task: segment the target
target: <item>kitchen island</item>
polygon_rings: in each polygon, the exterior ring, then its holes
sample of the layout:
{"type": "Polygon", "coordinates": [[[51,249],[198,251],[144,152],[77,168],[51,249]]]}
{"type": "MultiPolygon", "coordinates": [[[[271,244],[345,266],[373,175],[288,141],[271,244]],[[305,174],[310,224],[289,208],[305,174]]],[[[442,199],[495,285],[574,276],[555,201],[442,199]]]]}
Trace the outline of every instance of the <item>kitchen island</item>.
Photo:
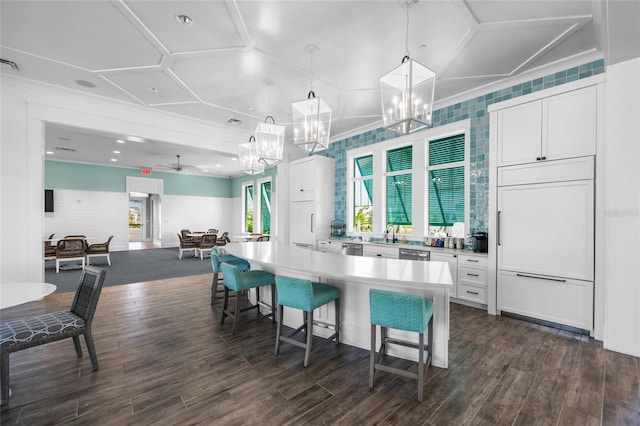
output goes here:
{"type": "MultiPolygon", "coordinates": [[[[434,332],[433,365],[448,368],[449,310],[449,291],[453,285],[449,268],[446,262],[422,262],[405,260],[351,256],[320,252],[272,242],[229,243],[225,248],[229,253],[247,259],[251,264],[251,268],[265,270],[276,274],[308,279],[333,285],[341,289],[341,342],[368,350],[370,345],[369,289],[373,288],[420,294],[432,300],[434,305],[434,332]]],[[[333,323],[333,304],[322,306],[315,316],[322,321],[333,323]]],[[[285,314],[285,325],[297,328],[302,322],[302,317],[299,311],[285,314]],[[290,322],[289,318],[300,318],[298,323],[290,322]]],[[[415,350],[389,347],[389,353],[408,359],[414,359],[416,354],[415,350]]],[[[393,330],[389,335],[417,341],[417,334],[393,330]]],[[[318,328],[316,333],[320,335],[329,331],[318,328]]]]}

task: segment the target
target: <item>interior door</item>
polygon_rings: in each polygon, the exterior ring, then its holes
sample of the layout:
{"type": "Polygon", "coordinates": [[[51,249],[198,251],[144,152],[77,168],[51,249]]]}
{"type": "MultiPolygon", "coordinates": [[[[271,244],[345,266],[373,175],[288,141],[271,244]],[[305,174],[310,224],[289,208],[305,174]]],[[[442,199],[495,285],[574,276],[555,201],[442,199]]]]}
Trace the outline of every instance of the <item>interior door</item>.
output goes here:
{"type": "Polygon", "coordinates": [[[498,188],[498,243],[498,270],[525,272],[542,275],[571,278],[590,281],[594,280],[594,193],[593,180],[582,180],[539,184],[510,186],[498,188]]]}

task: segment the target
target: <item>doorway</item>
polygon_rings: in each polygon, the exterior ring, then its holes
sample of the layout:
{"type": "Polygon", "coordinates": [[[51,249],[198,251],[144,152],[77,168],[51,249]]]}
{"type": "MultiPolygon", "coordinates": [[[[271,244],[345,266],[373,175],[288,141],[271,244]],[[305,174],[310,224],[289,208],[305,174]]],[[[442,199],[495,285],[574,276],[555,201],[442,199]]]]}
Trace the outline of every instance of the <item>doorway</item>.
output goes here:
{"type": "Polygon", "coordinates": [[[129,221],[128,233],[130,250],[157,248],[161,248],[160,234],[160,195],[135,192],[129,193],[128,215],[129,221]]]}

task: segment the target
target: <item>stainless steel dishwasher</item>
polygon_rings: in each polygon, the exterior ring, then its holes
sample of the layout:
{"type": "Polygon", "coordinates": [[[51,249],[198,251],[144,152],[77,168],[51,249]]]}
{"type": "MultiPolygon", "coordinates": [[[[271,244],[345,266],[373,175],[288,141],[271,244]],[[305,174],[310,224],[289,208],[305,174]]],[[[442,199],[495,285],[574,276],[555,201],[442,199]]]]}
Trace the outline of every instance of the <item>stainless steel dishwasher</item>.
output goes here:
{"type": "Polygon", "coordinates": [[[413,260],[420,261],[430,261],[430,252],[428,251],[399,248],[399,259],[413,260]]]}
{"type": "Polygon", "coordinates": [[[342,242],[342,254],[349,255],[359,256],[363,256],[363,244],[342,242]]]}

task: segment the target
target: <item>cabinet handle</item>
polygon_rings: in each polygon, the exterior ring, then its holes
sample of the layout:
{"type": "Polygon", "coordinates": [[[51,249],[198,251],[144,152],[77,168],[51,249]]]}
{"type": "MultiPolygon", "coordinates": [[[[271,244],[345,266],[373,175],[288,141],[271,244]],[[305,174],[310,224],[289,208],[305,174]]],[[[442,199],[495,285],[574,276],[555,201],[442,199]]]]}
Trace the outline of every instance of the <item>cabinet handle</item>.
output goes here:
{"type": "Polygon", "coordinates": [[[541,159],[542,160],[546,160],[546,156],[542,156],[541,159]]]}
{"type": "Polygon", "coordinates": [[[472,259],[467,259],[468,262],[478,263],[479,261],[480,260],[472,259]]]}
{"type": "Polygon", "coordinates": [[[545,277],[533,276],[534,275],[523,274],[517,273],[516,276],[520,277],[524,277],[538,279],[551,281],[560,282],[566,282],[566,279],[562,279],[545,277]]]}
{"type": "Polygon", "coordinates": [[[381,257],[383,255],[379,254],[376,254],[377,257],[381,257]]]}
{"type": "Polygon", "coordinates": [[[536,161],[541,161],[542,158],[540,157],[536,157],[536,161]]]}
{"type": "Polygon", "coordinates": [[[478,292],[474,292],[467,290],[466,291],[467,293],[476,295],[480,294],[478,292]]]}
{"type": "Polygon", "coordinates": [[[312,233],[314,232],[313,227],[313,222],[314,214],[311,214],[311,218],[310,229],[312,233]]]}
{"type": "Polygon", "coordinates": [[[501,211],[498,211],[497,214],[497,233],[496,237],[497,241],[497,245],[499,246],[501,245],[500,230],[500,225],[501,211]]]}
{"type": "Polygon", "coordinates": [[[467,273],[468,276],[477,277],[479,277],[479,274],[477,274],[467,273]]]}

